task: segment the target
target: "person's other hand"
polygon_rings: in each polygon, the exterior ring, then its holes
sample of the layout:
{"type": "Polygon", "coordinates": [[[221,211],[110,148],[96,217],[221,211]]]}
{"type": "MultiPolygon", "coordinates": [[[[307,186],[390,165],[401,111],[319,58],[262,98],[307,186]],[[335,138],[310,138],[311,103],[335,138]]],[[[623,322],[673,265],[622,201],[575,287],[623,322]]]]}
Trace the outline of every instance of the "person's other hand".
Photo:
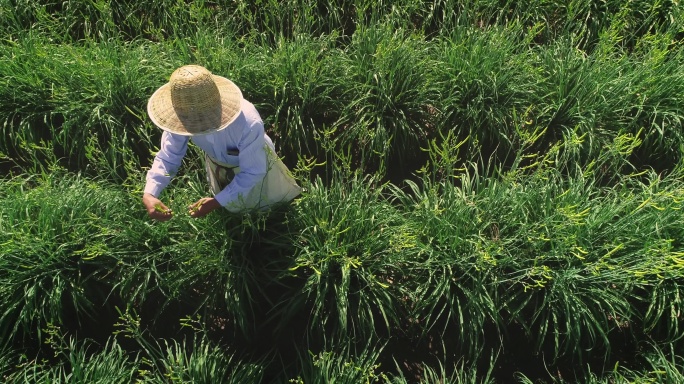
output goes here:
{"type": "Polygon", "coordinates": [[[188,208],[188,212],[192,218],[200,218],[205,216],[220,206],[218,202],[215,198],[205,197],[192,204],[188,208]]]}
{"type": "Polygon", "coordinates": [[[145,193],[142,200],[144,204],[150,218],[160,221],[166,221],[170,219],[173,215],[172,210],[169,208],[157,198],[149,193],[145,193]]]}

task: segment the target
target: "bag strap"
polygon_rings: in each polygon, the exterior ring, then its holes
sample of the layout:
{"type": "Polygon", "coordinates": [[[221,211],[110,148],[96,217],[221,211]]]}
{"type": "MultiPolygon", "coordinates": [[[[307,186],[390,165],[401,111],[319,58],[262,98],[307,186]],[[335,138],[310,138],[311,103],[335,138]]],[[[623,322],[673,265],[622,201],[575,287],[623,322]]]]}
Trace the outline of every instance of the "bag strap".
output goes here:
{"type": "Polygon", "coordinates": [[[206,155],[206,159],[207,159],[213,163],[220,166],[224,168],[232,169],[233,168],[238,168],[238,166],[233,166],[217,160],[208,155],[206,155]]]}

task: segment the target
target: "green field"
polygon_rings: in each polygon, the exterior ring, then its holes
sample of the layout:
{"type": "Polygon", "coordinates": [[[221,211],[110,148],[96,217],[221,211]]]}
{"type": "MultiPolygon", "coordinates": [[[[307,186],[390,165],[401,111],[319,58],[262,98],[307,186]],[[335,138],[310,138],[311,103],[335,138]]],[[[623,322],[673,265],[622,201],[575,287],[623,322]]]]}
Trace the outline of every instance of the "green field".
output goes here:
{"type": "MultiPolygon", "coordinates": [[[[483,0],[190,1],[0,0],[0,379],[14,383],[683,383],[684,375],[684,6],[679,0],[533,0],[526,2],[483,0]],[[145,178],[162,134],[146,117],[146,101],[179,65],[198,64],[234,81],[262,114],[267,132],[305,192],[290,205],[266,212],[235,215],[218,210],[202,220],[179,214],[166,223],[149,220],[141,201],[145,178]]],[[[198,148],[190,147],[180,172],[161,197],[175,212],[209,193],[198,148]]]]}

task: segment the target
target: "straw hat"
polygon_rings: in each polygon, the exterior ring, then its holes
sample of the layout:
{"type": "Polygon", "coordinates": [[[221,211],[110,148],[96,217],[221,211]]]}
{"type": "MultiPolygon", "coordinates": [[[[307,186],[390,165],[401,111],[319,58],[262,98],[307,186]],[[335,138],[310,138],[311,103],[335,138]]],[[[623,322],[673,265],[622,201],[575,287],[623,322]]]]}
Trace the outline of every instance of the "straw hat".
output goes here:
{"type": "Polygon", "coordinates": [[[214,75],[204,67],[196,65],[188,65],[176,69],[172,74],[168,83],[156,90],[149,100],[147,107],[148,114],[155,125],[164,130],[177,134],[189,136],[211,133],[225,128],[236,119],[240,112],[242,96],[240,89],[231,81],[223,77],[214,75]]]}

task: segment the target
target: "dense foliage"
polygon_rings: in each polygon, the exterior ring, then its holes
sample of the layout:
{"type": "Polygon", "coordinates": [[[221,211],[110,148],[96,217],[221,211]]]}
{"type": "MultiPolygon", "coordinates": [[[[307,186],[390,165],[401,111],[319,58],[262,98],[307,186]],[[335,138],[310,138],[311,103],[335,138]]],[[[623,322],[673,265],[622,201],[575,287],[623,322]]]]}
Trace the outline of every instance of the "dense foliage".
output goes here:
{"type": "MultiPolygon", "coordinates": [[[[393,1],[48,1],[0,0],[0,170],[0,374],[6,382],[282,383],[445,382],[683,382],[684,206],[684,7],[677,1],[393,1]],[[217,212],[199,221],[180,215],[165,223],[150,222],[140,203],[145,174],[162,134],[146,117],[146,100],[177,66],[196,63],[232,79],[257,106],[279,151],[307,192],[290,205],[266,212],[237,216],[217,212]]],[[[181,172],[162,196],[176,212],[207,193],[197,149],[191,147],[181,172]]]]}

